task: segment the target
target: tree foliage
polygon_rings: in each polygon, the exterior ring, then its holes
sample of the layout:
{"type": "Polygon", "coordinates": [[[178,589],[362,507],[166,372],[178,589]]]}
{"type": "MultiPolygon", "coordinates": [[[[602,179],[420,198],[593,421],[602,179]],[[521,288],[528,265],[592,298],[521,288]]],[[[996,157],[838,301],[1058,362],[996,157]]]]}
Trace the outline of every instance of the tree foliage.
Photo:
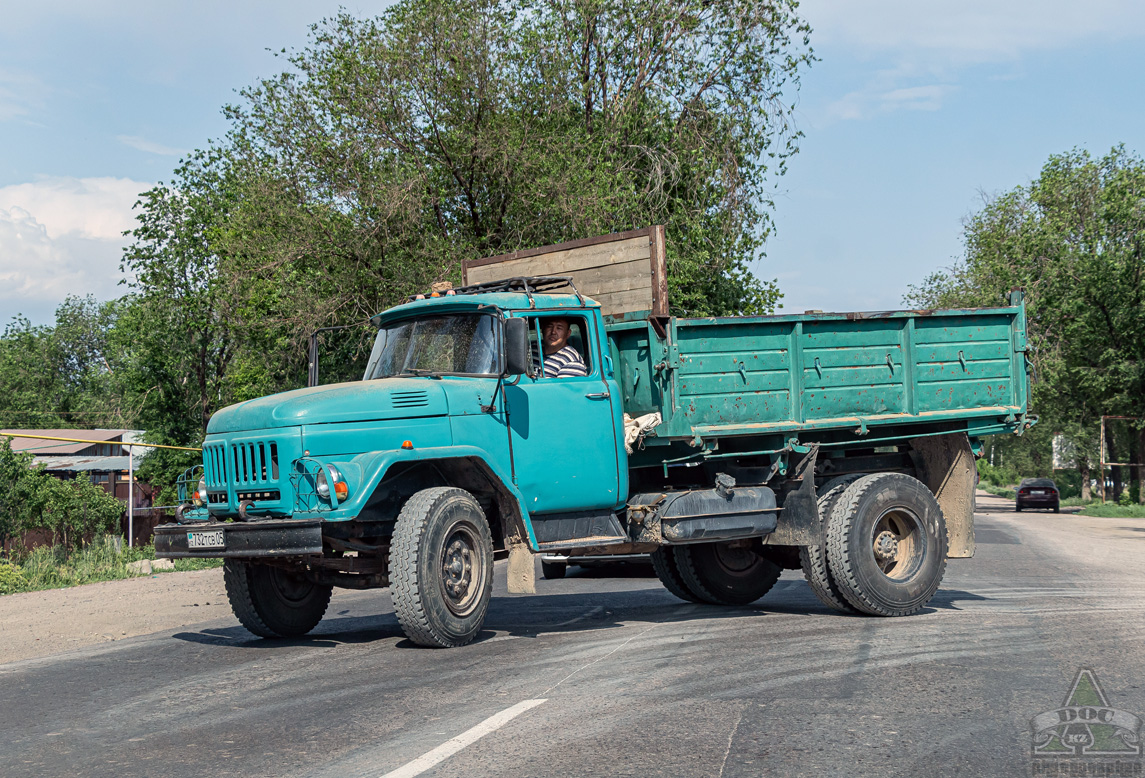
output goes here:
{"type": "Polygon", "coordinates": [[[84,475],[73,480],[62,480],[49,475],[40,467],[32,467],[32,455],[11,450],[11,438],[0,437],[0,549],[6,540],[24,531],[35,529],[47,529],[65,548],[101,534],[115,531],[123,511],[123,504],[84,475]]]}
{"type": "MultiPolygon", "coordinates": [[[[675,314],[770,313],[781,295],[773,282],[758,281],[746,268],[760,253],[772,226],[770,193],[801,138],[791,122],[794,94],[813,55],[796,0],[675,0],[654,4],[596,0],[401,0],[375,19],[357,19],[344,12],[313,26],[307,47],[282,55],[283,72],[258,82],[226,109],[229,133],[184,158],[169,179],[143,194],[122,267],[130,293],[110,304],[71,297],[58,311],[54,328],[14,319],[0,340],[0,419],[9,427],[144,427],[148,442],[196,446],[213,411],[228,404],[303,385],[307,370],[307,338],[319,328],[357,323],[440,280],[460,281],[460,260],[662,223],[667,227],[670,299],[675,314]]],[[[357,378],[373,334],[363,326],[322,336],[322,376],[327,381],[357,378]]],[[[163,487],[192,459],[166,452],[149,455],[139,474],[163,487]]]]}
{"type": "MultiPolygon", "coordinates": [[[[992,198],[965,226],[966,258],[946,272],[933,275],[908,295],[908,304],[938,306],[996,305],[1004,291],[1019,285],[1026,289],[1031,356],[1038,372],[1032,400],[1047,425],[1076,441],[1085,466],[1097,463],[1096,430],[1101,415],[1145,416],[1145,161],[1118,146],[1100,160],[1081,150],[1051,156],[1035,181],[992,198]]],[[[1139,459],[1145,459],[1145,431],[1132,445],[1139,459]]]]}

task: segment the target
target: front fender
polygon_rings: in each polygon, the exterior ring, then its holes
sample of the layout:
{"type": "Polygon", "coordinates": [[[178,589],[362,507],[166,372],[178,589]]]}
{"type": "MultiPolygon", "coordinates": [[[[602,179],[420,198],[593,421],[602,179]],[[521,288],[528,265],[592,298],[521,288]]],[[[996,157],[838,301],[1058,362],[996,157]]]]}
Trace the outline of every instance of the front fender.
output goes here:
{"type": "Polygon", "coordinates": [[[392,450],[360,454],[348,460],[320,460],[335,465],[347,476],[354,491],[349,499],[332,510],[316,512],[296,512],[293,517],[300,518],[319,517],[327,521],[348,521],[357,517],[391,467],[404,463],[427,462],[448,460],[473,459],[479,460],[500,483],[501,488],[511,496],[527,534],[530,546],[534,551],[539,549],[523,497],[515,485],[509,473],[505,472],[496,459],[477,446],[450,446],[392,450]]]}

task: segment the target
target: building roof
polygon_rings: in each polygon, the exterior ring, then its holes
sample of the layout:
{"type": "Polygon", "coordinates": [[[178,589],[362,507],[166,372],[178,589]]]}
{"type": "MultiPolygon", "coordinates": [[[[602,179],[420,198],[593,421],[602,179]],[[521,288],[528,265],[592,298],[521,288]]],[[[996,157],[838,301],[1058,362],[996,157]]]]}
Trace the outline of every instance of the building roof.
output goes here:
{"type": "Polygon", "coordinates": [[[93,430],[71,429],[0,429],[0,436],[9,435],[34,435],[48,437],[74,438],[89,441],[80,443],[17,437],[11,438],[11,450],[28,452],[38,456],[66,455],[75,455],[94,444],[122,442],[128,436],[136,435],[139,431],[120,429],[99,429],[93,430]]]}
{"type": "Polygon", "coordinates": [[[86,456],[38,456],[34,458],[33,465],[44,465],[46,470],[52,472],[64,471],[69,472],[117,472],[129,470],[129,460],[127,456],[98,457],[86,456]]]}

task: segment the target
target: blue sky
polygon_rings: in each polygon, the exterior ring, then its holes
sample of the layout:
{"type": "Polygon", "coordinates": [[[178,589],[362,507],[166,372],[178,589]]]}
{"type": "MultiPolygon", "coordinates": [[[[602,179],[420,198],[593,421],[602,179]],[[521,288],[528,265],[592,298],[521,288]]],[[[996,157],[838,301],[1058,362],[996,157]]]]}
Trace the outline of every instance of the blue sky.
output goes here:
{"type": "MultiPolygon", "coordinates": [[[[1010,189],[1035,177],[1048,155],[1081,146],[1100,156],[1117,142],[1144,154],[1145,3],[1135,0],[960,0],[805,0],[801,9],[811,22],[818,61],[805,75],[796,111],[805,138],[777,192],[774,236],[754,270],[763,278],[778,278],[786,310],[871,310],[898,307],[909,285],[955,260],[961,249],[961,221],[989,194],[1010,189]]],[[[339,3],[253,0],[152,3],[139,0],[46,0],[36,4],[0,1],[0,327],[18,312],[48,324],[65,294],[120,295],[118,261],[138,193],[169,176],[180,155],[221,135],[227,128],[219,110],[239,89],[283,68],[269,51],[304,45],[309,24],[338,11],[339,3]]],[[[353,14],[376,14],[385,2],[346,4],[353,14]]]]}

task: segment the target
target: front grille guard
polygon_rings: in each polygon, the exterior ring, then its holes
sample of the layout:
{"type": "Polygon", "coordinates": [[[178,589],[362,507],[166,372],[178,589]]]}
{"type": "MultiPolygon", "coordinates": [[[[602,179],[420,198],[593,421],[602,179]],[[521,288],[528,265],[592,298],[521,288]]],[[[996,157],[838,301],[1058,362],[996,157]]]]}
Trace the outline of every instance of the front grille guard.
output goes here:
{"type": "MultiPolygon", "coordinates": [[[[323,498],[317,492],[316,479],[319,472],[324,466],[320,461],[307,457],[303,457],[294,461],[291,471],[290,479],[295,498],[295,511],[312,513],[330,511],[336,509],[339,504],[332,482],[330,486],[329,499],[323,498]]],[[[329,471],[326,476],[329,480],[329,471]]]]}
{"type": "Polygon", "coordinates": [[[207,521],[210,519],[206,501],[199,505],[194,502],[193,495],[204,473],[203,465],[199,464],[185,470],[177,480],[176,484],[178,501],[177,518],[178,522],[187,521],[207,521]]]}

